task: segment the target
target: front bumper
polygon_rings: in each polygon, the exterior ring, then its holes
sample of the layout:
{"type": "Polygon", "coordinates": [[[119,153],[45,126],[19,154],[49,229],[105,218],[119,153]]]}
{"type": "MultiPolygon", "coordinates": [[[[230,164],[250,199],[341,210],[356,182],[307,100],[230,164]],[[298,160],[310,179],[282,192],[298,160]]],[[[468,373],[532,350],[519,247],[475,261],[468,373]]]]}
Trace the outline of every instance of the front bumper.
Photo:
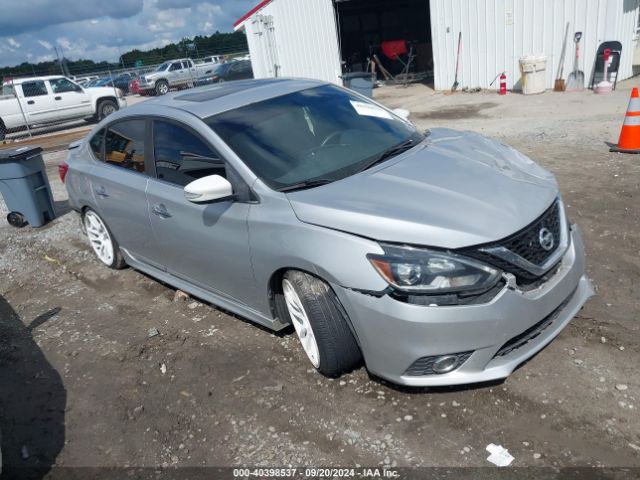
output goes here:
{"type": "Polygon", "coordinates": [[[121,109],[126,108],[128,104],[126,99],[124,98],[118,98],[118,103],[119,109],[121,109]]]}
{"type": "Polygon", "coordinates": [[[144,82],[140,82],[139,87],[139,89],[144,90],[150,90],[155,88],[156,79],[150,79],[144,82]]]}
{"type": "Polygon", "coordinates": [[[584,246],[578,226],[571,226],[572,241],[555,275],[537,289],[526,292],[506,287],[488,304],[457,306],[421,306],[404,303],[387,296],[377,297],[341,287],[333,287],[350,318],[368,369],[373,373],[395,383],[412,386],[441,386],[482,382],[505,378],[519,365],[539,351],[555,338],[594,293],[590,282],[584,274],[584,246]],[[421,357],[463,352],[474,351],[467,361],[451,373],[437,375],[411,376],[406,374],[407,369],[421,357]],[[537,324],[547,316],[554,319],[540,334],[523,345],[502,356],[495,355],[505,343],[537,324]]]}

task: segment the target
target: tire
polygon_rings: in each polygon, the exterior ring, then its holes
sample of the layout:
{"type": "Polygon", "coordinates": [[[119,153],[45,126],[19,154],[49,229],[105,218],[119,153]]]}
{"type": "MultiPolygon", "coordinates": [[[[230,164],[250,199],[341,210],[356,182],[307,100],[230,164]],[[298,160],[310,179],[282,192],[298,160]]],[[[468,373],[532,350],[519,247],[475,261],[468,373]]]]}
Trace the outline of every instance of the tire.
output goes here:
{"type": "Polygon", "coordinates": [[[29,224],[28,223],[24,216],[21,213],[17,212],[10,212],[7,216],[7,222],[12,226],[16,228],[22,228],[29,224]]]}
{"type": "Polygon", "coordinates": [[[118,243],[103,219],[92,209],[87,209],[83,214],[82,221],[90,244],[94,252],[100,261],[109,268],[119,270],[126,267],[126,263],[120,250],[118,243]]]}
{"type": "Polygon", "coordinates": [[[106,99],[99,102],[97,110],[97,116],[98,120],[102,120],[119,109],[117,103],[112,100],[106,99]]]}
{"type": "Polygon", "coordinates": [[[7,130],[1,119],[0,122],[0,141],[2,141],[4,140],[6,136],[7,130]]]}
{"type": "Polygon", "coordinates": [[[157,82],[156,81],[155,90],[155,94],[160,96],[163,95],[167,94],[169,91],[169,86],[166,80],[161,80],[157,82]]]}
{"type": "Polygon", "coordinates": [[[319,372],[328,377],[336,377],[355,368],[361,364],[362,356],[358,345],[349,326],[347,317],[334,292],[325,282],[305,272],[290,270],[284,276],[282,283],[284,302],[285,318],[289,318],[295,329],[302,346],[310,361],[319,372]]]}

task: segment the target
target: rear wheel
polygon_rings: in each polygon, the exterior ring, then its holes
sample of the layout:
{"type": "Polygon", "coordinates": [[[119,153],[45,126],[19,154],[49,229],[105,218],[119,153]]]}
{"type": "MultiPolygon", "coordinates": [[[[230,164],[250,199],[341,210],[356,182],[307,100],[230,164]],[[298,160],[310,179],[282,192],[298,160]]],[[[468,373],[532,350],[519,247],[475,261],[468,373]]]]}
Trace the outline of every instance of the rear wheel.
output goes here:
{"type": "Polygon", "coordinates": [[[321,373],[326,376],[335,377],[358,366],[362,360],[360,349],[349,327],[346,315],[333,291],[324,281],[304,272],[292,270],[286,273],[282,281],[282,288],[286,309],[303,348],[313,366],[321,373]]]}
{"type": "Polygon", "coordinates": [[[83,216],[83,223],[91,246],[99,260],[108,267],[114,269],[123,269],[126,265],[118,244],[103,220],[95,211],[88,209],[83,216]]]}
{"type": "Polygon", "coordinates": [[[4,140],[6,136],[7,130],[1,119],[0,122],[0,141],[2,141],[4,140]]]}

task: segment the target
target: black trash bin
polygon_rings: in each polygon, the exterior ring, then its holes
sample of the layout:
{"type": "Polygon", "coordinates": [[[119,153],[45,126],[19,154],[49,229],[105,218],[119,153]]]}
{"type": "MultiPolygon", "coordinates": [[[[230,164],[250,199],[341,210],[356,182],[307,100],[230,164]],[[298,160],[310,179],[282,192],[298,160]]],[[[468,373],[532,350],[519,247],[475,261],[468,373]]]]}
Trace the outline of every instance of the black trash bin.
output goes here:
{"type": "Polygon", "coordinates": [[[353,90],[369,98],[373,98],[373,94],[372,92],[374,84],[373,74],[364,72],[343,73],[342,77],[345,87],[353,90]]]}
{"type": "Polygon", "coordinates": [[[39,227],[44,225],[55,218],[54,203],[42,156],[40,147],[17,147],[0,150],[0,192],[10,213],[7,216],[8,223],[16,227],[21,227],[29,224],[33,227],[39,227]]]}

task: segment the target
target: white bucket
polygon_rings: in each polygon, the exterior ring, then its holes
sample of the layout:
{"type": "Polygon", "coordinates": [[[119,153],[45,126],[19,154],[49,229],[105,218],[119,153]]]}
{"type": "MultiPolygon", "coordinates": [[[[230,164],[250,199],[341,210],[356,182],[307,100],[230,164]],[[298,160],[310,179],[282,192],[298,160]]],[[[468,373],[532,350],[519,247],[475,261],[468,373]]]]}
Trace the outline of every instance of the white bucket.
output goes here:
{"type": "Polygon", "coordinates": [[[522,77],[521,82],[523,95],[543,93],[546,89],[546,69],[547,57],[544,55],[529,55],[519,58],[520,68],[522,77]]]}

